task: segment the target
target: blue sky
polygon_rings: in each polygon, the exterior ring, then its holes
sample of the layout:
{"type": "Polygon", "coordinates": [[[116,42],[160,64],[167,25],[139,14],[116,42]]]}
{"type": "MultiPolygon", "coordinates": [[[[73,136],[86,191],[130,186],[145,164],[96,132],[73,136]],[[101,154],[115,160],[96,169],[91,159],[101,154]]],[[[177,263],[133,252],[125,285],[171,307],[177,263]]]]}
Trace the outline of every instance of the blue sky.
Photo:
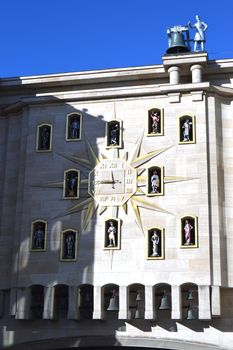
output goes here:
{"type": "MultiPolygon", "coordinates": [[[[167,48],[167,41],[166,28],[179,24],[185,25],[190,20],[193,24],[197,13],[202,20],[208,24],[206,49],[209,54],[209,59],[233,58],[233,26],[232,22],[233,0],[209,1],[211,0],[199,0],[192,1],[184,0],[177,1],[138,0],[1,0],[0,5],[1,16],[0,27],[1,58],[0,63],[0,77],[8,77],[55,73],[134,66],[157,64],[161,64],[163,56],[167,48]]],[[[193,29],[190,37],[194,36],[193,29]]]]}

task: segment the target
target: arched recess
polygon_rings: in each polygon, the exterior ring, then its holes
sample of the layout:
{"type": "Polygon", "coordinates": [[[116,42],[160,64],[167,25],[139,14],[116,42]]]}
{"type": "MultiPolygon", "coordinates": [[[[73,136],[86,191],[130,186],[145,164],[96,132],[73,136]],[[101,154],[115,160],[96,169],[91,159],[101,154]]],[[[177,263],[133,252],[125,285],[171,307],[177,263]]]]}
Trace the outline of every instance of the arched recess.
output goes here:
{"type": "Polygon", "coordinates": [[[40,285],[32,285],[30,288],[31,293],[30,304],[30,319],[41,319],[43,318],[44,300],[44,286],[40,285]]]}
{"type": "Polygon", "coordinates": [[[78,318],[83,319],[92,319],[93,315],[93,286],[89,284],[83,284],[78,287],[78,318]]]}
{"type": "Polygon", "coordinates": [[[54,318],[57,319],[66,319],[68,314],[68,307],[69,299],[68,301],[69,295],[69,288],[67,285],[61,284],[59,284],[54,287],[55,288],[54,293],[54,318]]]}
{"type": "Polygon", "coordinates": [[[119,286],[115,284],[107,284],[102,287],[102,291],[103,317],[105,319],[118,319],[119,305],[119,286]]]}
{"type": "Polygon", "coordinates": [[[166,283],[159,283],[154,286],[155,304],[154,302],[155,308],[155,312],[156,318],[157,320],[166,319],[171,319],[172,302],[171,293],[171,285],[170,285],[166,283]]]}
{"type": "Polygon", "coordinates": [[[128,303],[129,307],[128,312],[128,318],[131,319],[144,319],[145,313],[145,286],[141,284],[137,283],[128,286],[128,303]]]}
{"type": "Polygon", "coordinates": [[[190,320],[191,321],[197,319],[198,319],[198,287],[195,283],[189,282],[181,285],[181,290],[182,310],[182,319],[190,320]]]}

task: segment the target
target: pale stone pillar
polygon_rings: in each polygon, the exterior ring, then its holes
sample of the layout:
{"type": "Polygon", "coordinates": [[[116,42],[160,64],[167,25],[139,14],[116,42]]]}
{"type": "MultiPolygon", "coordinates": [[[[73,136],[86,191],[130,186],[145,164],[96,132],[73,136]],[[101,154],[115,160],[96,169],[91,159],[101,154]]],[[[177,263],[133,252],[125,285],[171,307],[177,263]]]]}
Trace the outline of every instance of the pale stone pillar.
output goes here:
{"type": "Polygon", "coordinates": [[[170,84],[179,84],[180,82],[180,71],[181,71],[180,67],[174,66],[172,68],[171,66],[168,70],[170,80],[170,84]]]}
{"type": "Polygon", "coordinates": [[[154,319],[155,314],[154,309],[154,299],[153,286],[145,286],[145,319],[154,319]]]}
{"type": "Polygon", "coordinates": [[[119,319],[128,319],[128,298],[127,287],[125,286],[120,286],[119,289],[119,319]]]}
{"type": "Polygon", "coordinates": [[[24,288],[18,288],[17,291],[17,306],[15,318],[18,319],[28,319],[30,318],[30,314],[31,296],[31,289],[28,287],[24,288]]]}
{"type": "Polygon", "coordinates": [[[203,67],[200,65],[196,64],[192,66],[191,67],[190,69],[192,73],[192,83],[201,83],[202,81],[202,73],[203,67]]]}
{"type": "Polygon", "coordinates": [[[68,308],[68,319],[78,319],[78,288],[75,286],[69,286],[69,291],[68,308]]]}
{"type": "Polygon", "coordinates": [[[12,289],[11,287],[10,294],[9,311],[9,315],[11,316],[15,316],[16,313],[17,299],[16,289],[17,290],[14,286],[12,289]]]}
{"type": "Polygon", "coordinates": [[[55,312],[54,307],[54,302],[55,288],[53,287],[45,287],[44,296],[44,306],[43,315],[43,319],[53,319],[54,317],[55,312]]]}
{"type": "Polygon", "coordinates": [[[210,290],[209,286],[198,286],[198,318],[201,320],[209,320],[211,319],[210,304],[210,290]]]}
{"type": "Polygon", "coordinates": [[[176,320],[182,319],[182,299],[181,290],[180,286],[176,286],[172,285],[171,290],[171,295],[172,309],[171,318],[174,319],[178,319],[176,320]]]}
{"type": "Polygon", "coordinates": [[[220,287],[218,286],[212,286],[211,289],[212,294],[211,295],[211,306],[212,316],[221,316],[221,304],[220,287]]]}
{"type": "Polygon", "coordinates": [[[94,295],[94,303],[93,307],[94,307],[93,315],[93,319],[102,319],[103,315],[103,305],[102,290],[100,286],[94,286],[94,291],[93,289],[94,295]]]}

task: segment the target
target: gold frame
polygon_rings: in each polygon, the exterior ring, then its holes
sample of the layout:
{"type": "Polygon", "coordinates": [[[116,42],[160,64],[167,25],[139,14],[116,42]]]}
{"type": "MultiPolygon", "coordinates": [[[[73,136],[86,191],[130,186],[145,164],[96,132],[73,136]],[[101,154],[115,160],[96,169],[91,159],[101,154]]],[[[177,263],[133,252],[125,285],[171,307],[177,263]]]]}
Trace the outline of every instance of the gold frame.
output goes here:
{"type": "Polygon", "coordinates": [[[111,218],[106,218],[104,221],[104,239],[103,250],[120,250],[121,248],[121,219],[114,217],[109,217],[111,218]],[[116,247],[107,247],[105,246],[106,236],[106,222],[112,220],[119,222],[118,223],[118,228],[117,237],[117,241],[118,243],[116,247]]]}
{"type": "Polygon", "coordinates": [[[196,119],[194,114],[189,112],[185,113],[185,112],[179,115],[178,116],[178,144],[195,144],[196,142],[196,119]],[[190,117],[192,120],[193,129],[192,127],[193,133],[193,141],[179,141],[181,140],[180,125],[180,121],[182,117],[186,117],[185,116],[190,117]]]}
{"type": "Polygon", "coordinates": [[[79,199],[80,187],[80,170],[78,169],[71,168],[66,170],[65,170],[63,174],[63,199],[71,199],[69,200],[79,199]],[[77,196],[75,197],[67,197],[65,196],[66,180],[65,182],[66,178],[65,177],[68,172],[71,172],[69,171],[74,171],[78,173],[77,190],[77,196]]]}
{"type": "Polygon", "coordinates": [[[78,231],[74,229],[66,229],[62,231],[60,237],[60,261],[68,262],[72,262],[77,261],[77,243],[78,235],[78,231]],[[66,232],[73,232],[75,235],[75,258],[71,259],[65,259],[61,256],[63,256],[63,236],[64,236],[66,232]]]}
{"type": "Polygon", "coordinates": [[[179,223],[180,222],[179,226],[180,234],[179,232],[180,240],[180,248],[184,249],[197,248],[198,248],[198,220],[197,216],[187,215],[183,215],[185,216],[180,217],[179,223]],[[182,235],[183,230],[182,225],[182,220],[185,218],[190,218],[194,220],[195,229],[194,236],[195,240],[195,244],[187,245],[183,245],[182,242],[182,235]]]}
{"type": "Polygon", "coordinates": [[[164,166],[154,165],[152,165],[146,169],[147,173],[146,177],[147,181],[146,186],[146,194],[148,197],[159,196],[164,196],[164,166]],[[149,170],[152,168],[159,168],[161,172],[161,192],[159,193],[149,193],[149,170]]]}
{"type": "Polygon", "coordinates": [[[81,112],[72,112],[67,114],[66,115],[66,141],[69,142],[81,141],[82,139],[82,117],[83,117],[81,112]],[[68,138],[68,129],[69,123],[68,123],[70,116],[72,116],[73,115],[78,115],[80,118],[80,137],[78,138],[72,139],[68,138]]]}
{"type": "Polygon", "coordinates": [[[163,136],[164,134],[164,109],[159,107],[153,107],[149,109],[148,108],[146,118],[147,122],[146,127],[147,132],[146,136],[150,137],[163,136]],[[161,128],[161,132],[159,133],[149,133],[149,124],[150,126],[149,119],[149,113],[153,110],[159,110],[160,112],[161,128]]]}
{"type": "Polygon", "coordinates": [[[44,153],[51,152],[52,150],[52,143],[53,129],[53,125],[50,123],[42,123],[38,125],[37,126],[36,143],[36,152],[40,153],[44,153]],[[49,126],[50,128],[50,140],[49,149],[47,150],[40,150],[38,149],[39,143],[39,129],[43,126],[49,126]]]}
{"type": "Polygon", "coordinates": [[[32,252],[42,252],[46,251],[47,245],[47,237],[48,225],[47,220],[39,219],[35,219],[37,220],[33,220],[31,223],[30,235],[30,239],[29,250],[32,252]],[[33,249],[32,244],[32,239],[34,224],[38,222],[41,222],[45,224],[45,228],[44,243],[44,249],[33,249]]]}
{"type": "Polygon", "coordinates": [[[122,148],[122,143],[123,137],[122,139],[123,125],[123,121],[119,119],[113,119],[111,120],[106,122],[105,131],[105,139],[106,149],[118,149],[122,148]],[[108,147],[108,124],[112,122],[114,122],[112,121],[118,122],[120,126],[119,144],[118,146],[113,146],[109,145],[108,147]]]}
{"type": "Polygon", "coordinates": [[[153,226],[153,227],[147,229],[146,242],[146,259],[149,260],[164,260],[165,258],[165,239],[164,228],[162,228],[157,226],[153,226]],[[151,231],[152,230],[159,230],[161,233],[161,256],[156,257],[149,256],[149,231],[151,231]]]}

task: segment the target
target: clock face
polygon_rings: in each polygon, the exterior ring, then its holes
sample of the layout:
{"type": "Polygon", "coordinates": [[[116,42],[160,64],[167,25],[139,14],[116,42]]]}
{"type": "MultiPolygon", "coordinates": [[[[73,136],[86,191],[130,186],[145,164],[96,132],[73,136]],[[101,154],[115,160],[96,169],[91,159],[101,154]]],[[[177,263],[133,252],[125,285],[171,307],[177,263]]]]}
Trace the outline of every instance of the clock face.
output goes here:
{"type": "Polygon", "coordinates": [[[123,204],[136,192],[137,186],[137,171],[129,164],[125,161],[121,159],[104,159],[90,172],[89,177],[89,184],[88,191],[91,196],[99,203],[104,206],[118,206],[123,204]]]}

